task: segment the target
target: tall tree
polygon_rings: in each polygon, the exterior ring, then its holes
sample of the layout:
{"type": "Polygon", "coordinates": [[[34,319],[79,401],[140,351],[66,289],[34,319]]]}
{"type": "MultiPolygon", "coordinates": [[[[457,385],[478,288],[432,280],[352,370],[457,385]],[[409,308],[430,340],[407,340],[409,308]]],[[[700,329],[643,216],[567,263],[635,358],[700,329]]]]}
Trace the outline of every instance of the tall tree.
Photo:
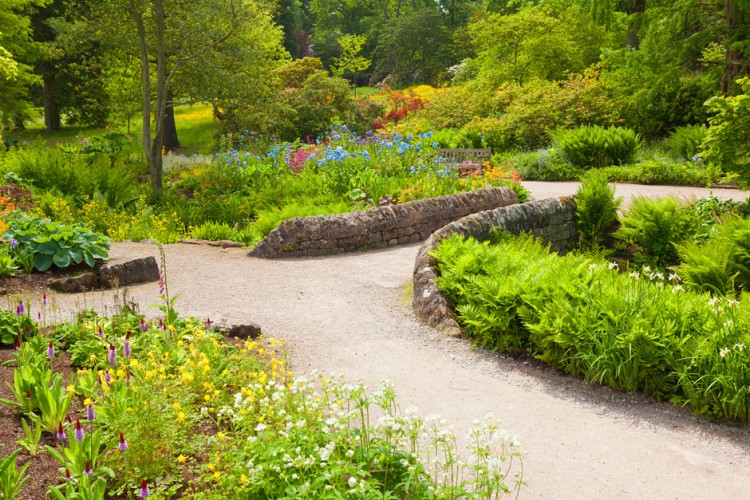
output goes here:
{"type": "Polygon", "coordinates": [[[162,161],[165,119],[171,106],[168,91],[178,86],[186,95],[195,96],[200,100],[208,96],[216,98],[222,86],[231,86],[241,78],[247,79],[249,72],[264,64],[269,66],[282,55],[280,29],[273,25],[271,11],[266,3],[256,0],[111,0],[102,4],[97,20],[101,28],[107,32],[107,40],[121,50],[134,50],[140,62],[141,98],[144,152],[148,163],[153,195],[158,198],[162,191],[162,161]]]}

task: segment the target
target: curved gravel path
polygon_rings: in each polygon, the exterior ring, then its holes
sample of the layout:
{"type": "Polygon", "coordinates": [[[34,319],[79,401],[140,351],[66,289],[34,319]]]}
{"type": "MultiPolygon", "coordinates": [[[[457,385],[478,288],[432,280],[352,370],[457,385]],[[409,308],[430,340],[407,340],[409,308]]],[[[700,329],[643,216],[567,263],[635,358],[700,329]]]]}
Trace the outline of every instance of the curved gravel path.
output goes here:
{"type": "MultiPolygon", "coordinates": [[[[410,278],[418,245],[333,257],[270,261],[248,258],[244,250],[180,244],[165,246],[171,293],[185,292],[176,305],[181,313],[233,324],[251,321],[262,324],[265,334],[289,340],[296,373],[317,369],[340,373],[352,380],[362,379],[370,388],[384,378],[395,382],[402,407],[417,406],[423,415],[438,413],[453,424],[458,434],[463,434],[475,419],[489,412],[502,419],[504,427],[519,438],[525,453],[523,498],[702,498],[749,498],[747,472],[750,468],[750,427],[704,422],[685,409],[574,380],[543,367],[491,353],[472,350],[464,339],[440,339],[438,334],[415,319],[408,306],[404,290],[410,278]]],[[[61,317],[78,307],[94,307],[104,312],[123,299],[123,291],[54,297],[61,317]]],[[[110,252],[113,259],[158,254],[154,244],[117,243],[110,252]]],[[[158,292],[156,283],[128,288],[126,297],[142,305],[154,303],[158,292]]],[[[572,194],[576,184],[527,183],[535,196],[572,194]]],[[[722,189],[721,193],[744,198],[746,194],[722,189]]],[[[630,192],[642,192],[645,187],[633,186],[630,192]]]]}

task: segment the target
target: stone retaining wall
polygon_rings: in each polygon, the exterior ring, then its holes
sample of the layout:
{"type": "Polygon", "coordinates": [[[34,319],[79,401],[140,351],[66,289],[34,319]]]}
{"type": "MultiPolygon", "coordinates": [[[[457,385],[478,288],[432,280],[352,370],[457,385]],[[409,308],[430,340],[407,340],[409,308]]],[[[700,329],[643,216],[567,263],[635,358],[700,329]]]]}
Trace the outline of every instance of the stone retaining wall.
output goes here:
{"type": "Polygon", "coordinates": [[[435,283],[437,276],[435,269],[436,261],[430,254],[442,240],[455,233],[465,236],[471,236],[481,241],[489,239],[493,232],[501,231],[515,234],[530,233],[551,244],[553,250],[564,251],[577,241],[575,214],[576,205],[572,197],[562,197],[558,199],[553,198],[509,206],[470,215],[447,225],[433,233],[422,246],[417,254],[414,271],[414,287],[412,305],[417,316],[431,326],[435,327],[445,335],[460,335],[461,330],[455,319],[454,306],[442,294],[435,283]]]}
{"type": "Polygon", "coordinates": [[[336,215],[303,217],[284,221],[247,254],[253,257],[270,258],[292,256],[320,256],[364,249],[380,248],[399,244],[419,242],[426,239],[436,230],[453,221],[474,213],[519,203],[517,196],[512,189],[492,187],[458,194],[375,208],[364,212],[354,212],[336,215]]]}

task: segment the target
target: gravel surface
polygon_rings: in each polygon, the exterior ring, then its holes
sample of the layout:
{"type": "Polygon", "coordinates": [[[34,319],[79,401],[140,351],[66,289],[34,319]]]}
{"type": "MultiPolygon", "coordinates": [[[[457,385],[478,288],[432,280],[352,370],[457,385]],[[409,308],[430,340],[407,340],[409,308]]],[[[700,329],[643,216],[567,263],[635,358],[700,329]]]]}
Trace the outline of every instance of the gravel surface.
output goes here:
{"type": "MultiPolygon", "coordinates": [[[[490,412],[502,419],[505,428],[517,436],[525,453],[523,498],[702,498],[747,498],[750,463],[749,426],[707,422],[690,414],[690,410],[571,379],[537,363],[472,349],[465,339],[441,339],[436,331],[418,322],[409,309],[407,289],[418,245],[332,257],[266,261],[247,257],[244,250],[179,244],[165,246],[170,293],[185,293],[176,303],[179,312],[230,324],[257,322],[268,336],[287,338],[297,374],[315,369],[344,374],[349,380],[361,380],[371,387],[384,378],[394,381],[402,408],[415,405],[423,415],[439,414],[451,422],[462,436],[474,420],[490,412]]],[[[155,302],[159,290],[154,282],[124,290],[55,297],[58,319],[69,316],[77,307],[93,307],[106,313],[125,299],[135,301],[150,316],[159,312],[143,306],[155,302]]],[[[110,252],[113,259],[159,254],[152,243],[116,243],[110,252]]],[[[527,183],[535,197],[575,193],[575,184],[527,183]]],[[[645,192],[646,186],[619,185],[630,193],[645,192]]],[[[742,199],[745,193],[731,192],[742,199]]],[[[717,195],[731,191],[716,190],[717,195]]]]}

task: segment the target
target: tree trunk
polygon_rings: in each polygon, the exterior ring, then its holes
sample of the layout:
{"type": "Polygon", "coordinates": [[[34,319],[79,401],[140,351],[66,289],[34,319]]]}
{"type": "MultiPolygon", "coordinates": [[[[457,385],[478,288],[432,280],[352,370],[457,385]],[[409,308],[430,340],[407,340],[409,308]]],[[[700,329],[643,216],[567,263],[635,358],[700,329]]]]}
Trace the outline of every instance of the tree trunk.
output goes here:
{"type": "Polygon", "coordinates": [[[638,50],[640,46],[640,39],[638,33],[641,22],[641,17],[646,8],[646,4],[645,0],[633,0],[629,11],[630,17],[627,30],[627,46],[634,50],[638,50]]]}
{"type": "Polygon", "coordinates": [[[167,90],[167,101],[163,124],[163,144],[166,152],[174,151],[180,144],[177,134],[171,90],[167,90]]]}
{"type": "Polygon", "coordinates": [[[731,44],[734,33],[741,24],[740,16],[732,0],[726,0],[725,5],[725,18],[727,30],[726,37],[725,60],[725,68],[721,78],[721,90],[723,94],[727,95],[734,82],[741,73],[742,63],[742,56],[733,48],[731,44]]]}
{"type": "Polygon", "coordinates": [[[54,76],[48,74],[43,77],[43,92],[44,114],[44,120],[46,131],[50,132],[58,130],[61,128],[61,120],[59,108],[54,91],[54,76]]]}

